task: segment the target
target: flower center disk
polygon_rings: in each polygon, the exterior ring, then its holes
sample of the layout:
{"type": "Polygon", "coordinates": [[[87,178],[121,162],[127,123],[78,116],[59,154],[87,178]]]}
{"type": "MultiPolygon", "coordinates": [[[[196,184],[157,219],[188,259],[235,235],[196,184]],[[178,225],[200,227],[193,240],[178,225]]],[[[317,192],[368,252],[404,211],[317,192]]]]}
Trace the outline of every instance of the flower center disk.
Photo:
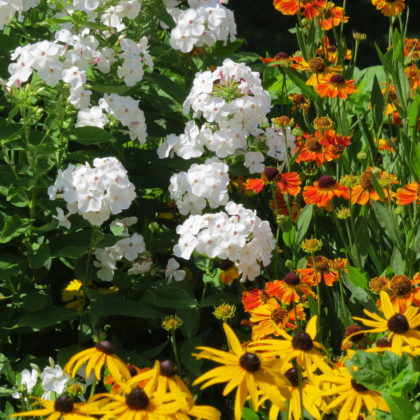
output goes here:
{"type": "Polygon", "coordinates": [[[55,411],[58,411],[62,413],[71,413],[73,410],[74,406],[74,402],[72,398],[72,397],[64,395],[65,396],[61,396],[55,401],[54,406],[55,411]]]}
{"type": "Polygon", "coordinates": [[[97,349],[108,355],[111,355],[115,353],[115,349],[111,342],[107,340],[99,342],[95,345],[96,349],[97,349]]]}
{"type": "Polygon", "coordinates": [[[321,176],[318,182],[319,187],[324,188],[328,188],[334,186],[336,183],[336,181],[332,176],[326,175],[322,176],[321,176]]]}
{"type": "Polygon", "coordinates": [[[133,410],[138,411],[146,409],[149,404],[149,399],[144,391],[140,388],[134,388],[126,397],[126,404],[129,408],[133,410]]]}
{"type": "Polygon", "coordinates": [[[240,366],[250,373],[255,372],[260,369],[261,365],[260,359],[258,357],[255,353],[245,353],[240,357],[239,362],[240,366]]]}
{"type": "Polygon", "coordinates": [[[308,351],[312,349],[313,347],[313,341],[311,337],[305,332],[298,332],[293,336],[292,341],[292,345],[294,349],[299,350],[308,351]]]}
{"type": "Polygon", "coordinates": [[[404,315],[400,314],[395,314],[389,319],[387,323],[388,329],[392,332],[399,334],[406,333],[409,329],[409,324],[407,319],[404,315]]]}

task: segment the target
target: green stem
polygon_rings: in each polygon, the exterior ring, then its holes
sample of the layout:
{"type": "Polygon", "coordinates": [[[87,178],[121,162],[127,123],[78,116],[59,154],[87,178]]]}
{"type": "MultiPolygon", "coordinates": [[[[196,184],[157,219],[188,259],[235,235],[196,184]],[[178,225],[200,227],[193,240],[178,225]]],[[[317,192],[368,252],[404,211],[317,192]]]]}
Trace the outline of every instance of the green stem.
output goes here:
{"type": "Polygon", "coordinates": [[[178,350],[176,340],[175,334],[176,332],[177,331],[173,330],[171,332],[171,342],[174,354],[175,360],[178,370],[178,372],[181,372],[181,367],[178,350]]]}

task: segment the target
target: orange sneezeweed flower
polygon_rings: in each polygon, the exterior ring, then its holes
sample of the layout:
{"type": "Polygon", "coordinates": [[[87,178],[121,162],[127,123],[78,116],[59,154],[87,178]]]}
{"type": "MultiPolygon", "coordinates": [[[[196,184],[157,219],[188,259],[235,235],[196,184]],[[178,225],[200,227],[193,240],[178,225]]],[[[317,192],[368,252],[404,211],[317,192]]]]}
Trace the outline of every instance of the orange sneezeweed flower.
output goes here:
{"type": "Polygon", "coordinates": [[[322,97],[336,98],[337,97],[344,99],[346,99],[348,96],[357,91],[357,87],[354,85],[355,80],[345,80],[343,76],[337,73],[326,75],[320,83],[315,87],[315,91],[322,97]]]}
{"type": "Polygon", "coordinates": [[[318,283],[324,282],[326,286],[333,286],[333,283],[339,279],[339,275],[337,270],[331,267],[330,260],[324,256],[317,256],[314,258],[315,262],[315,269],[314,264],[312,257],[308,258],[307,268],[298,269],[296,270],[301,276],[302,281],[308,284],[312,285],[316,285],[318,283]]]}
{"type": "MultiPolygon", "coordinates": [[[[351,203],[353,204],[357,203],[361,205],[364,205],[371,202],[372,200],[376,201],[380,201],[381,199],[373,184],[372,177],[375,176],[381,188],[384,184],[389,185],[398,183],[395,175],[389,174],[377,168],[370,167],[362,173],[357,184],[352,188],[351,195],[351,203]],[[373,171],[377,172],[374,175],[373,171]]],[[[392,197],[396,194],[387,188],[382,188],[383,192],[388,200],[392,199],[392,197]]]]}
{"type": "Polygon", "coordinates": [[[328,207],[332,201],[334,197],[342,197],[349,200],[349,188],[342,185],[336,181],[333,177],[328,175],[323,175],[325,176],[321,176],[319,180],[314,182],[313,186],[305,186],[303,191],[303,195],[304,199],[307,204],[315,204],[319,207],[328,207]]]}
{"type": "MultiPolygon", "coordinates": [[[[323,56],[329,63],[333,64],[337,64],[338,62],[338,49],[335,45],[331,44],[331,43],[328,36],[325,36],[322,41],[322,45],[319,46],[316,52],[318,56],[323,56]]],[[[352,51],[348,49],[347,48],[344,59],[347,60],[351,60],[352,56],[352,51]]]]}
{"type": "Polygon", "coordinates": [[[375,143],[379,151],[380,150],[384,151],[388,151],[392,154],[395,150],[391,145],[389,141],[385,139],[374,139],[375,143]]]}
{"type": "Polygon", "coordinates": [[[261,191],[266,184],[276,184],[277,186],[283,194],[288,194],[293,196],[298,194],[300,190],[301,179],[297,172],[284,173],[280,173],[277,168],[273,167],[266,167],[261,175],[261,178],[253,179],[248,179],[246,183],[246,189],[250,189],[257,193],[261,191]]]}
{"type": "MultiPolygon", "coordinates": [[[[289,216],[289,209],[286,202],[283,194],[280,190],[276,190],[275,194],[276,202],[275,204],[273,200],[269,200],[269,207],[273,210],[273,214],[280,215],[289,216]]],[[[299,203],[294,200],[290,200],[290,205],[291,217],[293,221],[297,220],[299,213],[299,203]]]]}
{"type": "MultiPolygon", "coordinates": [[[[274,298],[265,304],[259,306],[251,311],[251,315],[250,320],[252,328],[252,336],[254,340],[260,339],[272,335],[278,336],[282,330],[286,328],[295,329],[296,325],[290,321],[295,320],[294,308],[289,311],[281,306],[274,298]]],[[[305,313],[301,304],[300,306],[298,316],[299,319],[305,319],[305,313]]]]}
{"type": "Polygon", "coordinates": [[[338,71],[342,70],[342,66],[329,66],[325,59],[321,57],[314,57],[307,61],[302,57],[293,57],[294,63],[290,65],[297,70],[311,72],[312,74],[306,82],[306,84],[313,87],[317,86],[324,77],[338,71]]]}
{"type": "Polygon", "coordinates": [[[267,64],[271,64],[270,67],[273,67],[281,65],[282,66],[287,66],[289,65],[291,61],[291,57],[285,52],[278,52],[273,58],[265,57],[259,57],[260,61],[267,64]]]}
{"type": "Polygon", "coordinates": [[[313,19],[314,17],[319,15],[322,10],[326,7],[326,0],[274,0],[274,5],[275,9],[279,11],[285,15],[294,15],[300,12],[308,19],[313,19]]]}
{"type": "Polygon", "coordinates": [[[289,306],[292,302],[296,303],[301,301],[301,298],[305,299],[309,296],[315,296],[310,286],[306,283],[302,281],[296,273],[289,273],[284,276],[282,280],[276,280],[273,282],[268,282],[265,287],[266,291],[269,295],[274,296],[280,300],[284,304],[289,306]]]}
{"type": "Polygon", "coordinates": [[[297,93],[290,96],[288,98],[292,103],[291,107],[291,111],[294,112],[301,111],[305,115],[308,111],[311,105],[311,101],[302,94],[297,93]]]}
{"type": "Polygon", "coordinates": [[[376,9],[382,11],[380,12],[386,16],[395,16],[401,13],[404,9],[406,5],[404,0],[372,0],[372,4],[376,7],[376,9]]]}
{"type": "Polygon", "coordinates": [[[413,65],[405,67],[405,72],[409,81],[410,87],[413,92],[420,88],[420,70],[417,64],[411,64],[413,65]]]}
{"type": "Polygon", "coordinates": [[[396,311],[402,313],[411,305],[420,306],[420,287],[416,287],[420,282],[420,274],[418,271],[412,279],[402,274],[396,275],[390,280],[387,286],[392,303],[396,311]]]}
{"type": "Polygon", "coordinates": [[[350,137],[346,137],[336,134],[334,130],[325,130],[327,131],[316,130],[315,135],[307,134],[303,134],[304,141],[301,145],[301,138],[297,143],[297,149],[300,150],[295,162],[314,162],[319,167],[326,161],[331,161],[339,158],[350,143],[350,137]]]}
{"type": "Polygon", "coordinates": [[[318,17],[320,28],[326,31],[331,29],[341,24],[341,22],[347,23],[349,19],[348,16],[345,16],[343,8],[337,6],[332,2],[328,1],[326,5],[325,9],[323,9],[323,13],[318,17]]]}
{"type": "Polygon", "coordinates": [[[270,299],[272,299],[265,290],[257,289],[251,289],[253,290],[243,292],[242,297],[242,302],[245,311],[249,312],[252,310],[265,303],[270,299]]]}
{"type": "Polygon", "coordinates": [[[404,55],[410,59],[416,60],[420,60],[420,40],[416,38],[406,38],[404,42],[404,55]]]}
{"type": "Polygon", "coordinates": [[[399,205],[407,205],[413,203],[420,204],[420,182],[413,182],[403,187],[398,189],[396,193],[396,199],[397,197],[396,204],[399,205]]]}

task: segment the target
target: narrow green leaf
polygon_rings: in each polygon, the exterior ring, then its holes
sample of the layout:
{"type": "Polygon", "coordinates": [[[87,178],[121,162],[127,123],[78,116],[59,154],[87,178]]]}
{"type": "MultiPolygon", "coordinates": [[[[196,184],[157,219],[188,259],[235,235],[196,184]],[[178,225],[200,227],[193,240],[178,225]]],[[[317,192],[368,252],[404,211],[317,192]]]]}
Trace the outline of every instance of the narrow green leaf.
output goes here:
{"type": "Polygon", "coordinates": [[[375,74],[373,81],[372,91],[371,96],[371,101],[373,113],[373,118],[375,126],[378,130],[381,125],[383,120],[384,110],[384,100],[378,80],[375,74]]]}
{"type": "Polygon", "coordinates": [[[312,219],[313,213],[313,205],[306,205],[305,207],[299,216],[297,223],[296,244],[298,246],[299,246],[305,237],[306,234],[308,230],[312,219]]]}
{"type": "Polygon", "coordinates": [[[69,135],[69,139],[76,142],[81,144],[88,145],[103,143],[108,143],[116,141],[115,137],[110,133],[98,127],[91,127],[85,126],[87,127],[80,127],[73,129],[69,135]]]}

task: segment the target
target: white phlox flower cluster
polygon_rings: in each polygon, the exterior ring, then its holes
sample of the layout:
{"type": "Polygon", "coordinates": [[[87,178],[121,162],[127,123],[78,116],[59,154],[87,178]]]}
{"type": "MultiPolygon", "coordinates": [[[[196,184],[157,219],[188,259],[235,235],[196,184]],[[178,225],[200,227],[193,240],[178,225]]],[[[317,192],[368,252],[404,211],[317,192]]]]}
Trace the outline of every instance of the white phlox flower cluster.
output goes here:
{"type": "Polygon", "coordinates": [[[186,276],[186,271],[184,270],[179,270],[180,266],[180,265],[174,258],[170,258],[167,263],[167,266],[165,270],[165,276],[167,280],[168,284],[170,284],[172,280],[179,281],[183,281],[186,276]]]}
{"type": "Polygon", "coordinates": [[[100,108],[115,118],[128,128],[130,139],[133,140],[137,139],[141,144],[145,143],[147,138],[147,131],[144,113],[139,107],[139,100],[134,99],[129,96],[121,96],[117,94],[105,94],[103,98],[100,99],[99,104],[100,108]]]}
{"type": "Polygon", "coordinates": [[[134,186],[128,179],[127,172],[117,158],[113,157],[94,159],[92,168],[88,163],[76,167],[71,164],[63,171],[59,170],[54,184],[48,188],[49,200],[54,200],[58,197],[63,198],[66,202],[68,214],[64,214],[63,209],[57,208],[57,218],[60,226],[70,227],[69,215],[77,213],[93,225],[99,226],[113,215],[118,214],[129,208],[136,195],[134,186]]]}
{"type": "Polygon", "coordinates": [[[146,249],[143,237],[139,233],[135,233],[130,236],[116,242],[116,244],[110,247],[96,249],[95,252],[96,261],[94,261],[94,266],[100,269],[97,272],[97,277],[104,281],[112,281],[117,265],[118,261],[124,259],[132,263],[133,267],[129,270],[129,274],[140,274],[150,270],[153,261],[144,261],[143,255],[146,249]],[[141,261],[135,261],[140,256],[141,261]]]}
{"type": "Polygon", "coordinates": [[[227,203],[229,197],[227,187],[229,183],[228,166],[216,158],[209,158],[202,164],[194,164],[189,168],[187,172],[180,172],[171,176],[169,190],[171,198],[175,200],[180,213],[183,215],[192,214],[201,214],[207,204],[214,209],[227,203]]]}
{"type": "Polygon", "coordinates": [[[27,81],[34,70],[48,86],[54,86],[61,80],[71,85],[71,97],[70,102],[77,108],[83,108],[83,104],[89,104],[89,99],[91,92],[84,90],[83,85],[87,79],[85,73],[90,65],[95,66],[99,71],[106,73],[110,71],[110,67],[115,60],[113,50],[107,47],[99,49],[99,42],[95,37],[89,34],[89,30],[84,30],[82,35],[74,35],[67,29],[62,29],[55,34],[55,41],[44,40],[36,43],[17,48],[10,57],[16,62],[10,64],[8,68],[10,77],[7,83],[8,87],[18,86],[27,81]],[[88,96],[81,100],[81,104],[78,104],[76,99],[81,96],[88,96]],[[70,75],[75,71],[79,72],[71,77],[70,75]],[[72,72],[68,72],[71,68],[72,72]]]}
{"type": "Polygon", "coordinates": [[[25,369],[20,372],[20,380],[18,380],[18,386],[19,390],[13,393],[12,392],[12,397],[16,399],[21,399],[23,396],[22,390],[26,394],[31,394],[32,390],[37,383],[39,375],[39,368],[37,365],[30,363],[32,370],[25,369]]]}
{"type": "Polygon", "coordinates": [[[172,16],[176,24],[175,28],[172,29],[170,37],[170,45],[175,49],[188,53],[195,47],[212,46],[218,41],[234,41],[236,38],[236,25],[233,12],[225,7],[218,0],[188,0],[190,9],[184,10],[174,7],[169,7],[167,10],[172,16]]]}
{"type": "Polygon", "coordinates": [[[136,43],[130,39],[122,39],[120,43],[122,51],[120,57],[123,61],[122,65],[118,68],[117,73],[119,77],[124,79],[125,84],[128,86],[133,86],[143,79],[144,71],[144,66],[147,65],[148,69],[152,71],[154,63],[151,56],[148,51],[148,41],[147,37],[142,37],[138,43],[136,43]]]}
{"type": "Polygon", "coordinates": [[[271,103],[269,95],[262,87],[259,74],[253,71],[243,63],[236,63],[227,58],[221,66],[212,71],[207,71],[197,74],[190,92],[184,103],[184,112],[193,111],[193,117],[206,119],[206,123],[200,127],[193,120],[187,123],[184,133],[178,136],[174,134],[169,135],[158,150],[159,158],[169,157],[174,153],[185,159],[202,156],[205,148],[215,153],[218,158],[224,158],[233,154],[245,154],[248,150],[247,140],[249,135],[256,135],[260,133],[259,125],[266,122],[266,115],[270,110],[271,103]]]}
{"type": "MultiPolygon", "coordinates": [[[[108,27],[113,28],[118,32],[120,32],[126,28],[125,24],[123,22],[124,17],[133,21],[137,17],[141,9],[141,3],[136,0],[122,0],[115,5],[111,6],[104,11],[100,18],[101,22],[108,27]]],[[[96,0],[83,0],[86,2],[96,0]]]]}
{"type": "Polygon", "coordinates": [[[286,150],[288,149],[289,155],[293,155],[296,150],[295,137],[292,133],[290,127],[284,129],[271,127],[268,127],[261,135],[261,140],[265,142],[269,149],[267,152],[267,155],[277,160],[282,162],[286,160],[286,150]]]}
{"type": "Polygon", "coordinates": [[[9,24],[17,12],[19,15],[19,20],[21,17],[21,13],[26,11],[38,5],[41,0],[0,0],[0,30],[3,30],[5,25],[9,24]]]}
{"type": "Polygon", "coordinates": [[[178,243],[174,247],[174,256],[189,260],[193,251],[212,258],[228,259],[236,264],[239,272],[242,276],[240,281],[253,280],[261,273],[261,265],[266,266],[270,263],[275,245],[275,241],[269,223],[260,219],[255,212],[229,201],[225,207],[226,212],[200,215],[192,215],[181,225],[177,226],[177,232],[180,236],[178,243]]]}
{"type": "Polygon", "coordinates": [[[41,385],[45,393],[42,396],[43,399],[50,400],[54,398],[55,394],[61,395],[63,393],[67,383],[71,379],[68,375],[64,373],[62,369],[58,364],[54,366],[49,366],[45,367],[40,376],[41,378],[41,385]]]}

